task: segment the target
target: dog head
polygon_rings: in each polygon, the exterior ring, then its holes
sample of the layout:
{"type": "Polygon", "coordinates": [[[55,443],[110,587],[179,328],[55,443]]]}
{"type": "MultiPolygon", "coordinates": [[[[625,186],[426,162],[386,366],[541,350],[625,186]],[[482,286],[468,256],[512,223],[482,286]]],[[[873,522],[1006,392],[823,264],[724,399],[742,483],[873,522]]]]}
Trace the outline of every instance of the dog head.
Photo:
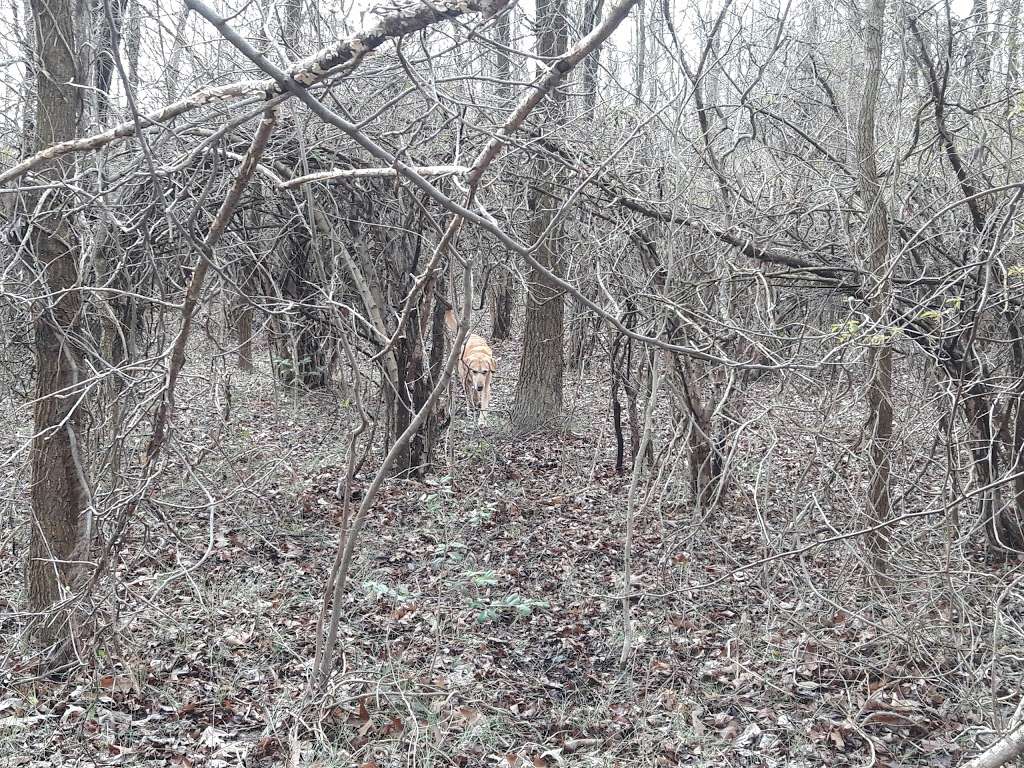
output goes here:
{"type": "Polygon", "coordinates": [[[496,370],[496,364],[493,358],[482,354],[475,354],[468,357],[464,362],[466,369],[465,377],[468,387],[481,393],[490,382],[493,374],[496,370]]]}

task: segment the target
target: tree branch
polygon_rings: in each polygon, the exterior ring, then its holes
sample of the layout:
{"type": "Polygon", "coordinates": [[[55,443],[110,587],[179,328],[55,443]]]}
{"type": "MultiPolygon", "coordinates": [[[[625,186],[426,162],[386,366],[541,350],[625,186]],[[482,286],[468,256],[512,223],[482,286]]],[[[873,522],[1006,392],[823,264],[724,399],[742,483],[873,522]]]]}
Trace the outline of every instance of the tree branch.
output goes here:
{"type": "MultiPolygon", "coordinates": [[[[337,41],[292,66],[286,74],[287,79],[303,88],[309,88],[330,75],[349,76],[367,56],[389,40],[423,30],[437,23],[469,13],[482,13],[489,18],[515,0],[435,0],[431,3],[413,3],[383,18],[373,27],[337,41]]],[[[140,117],[139,124],[145,127],[158,127],[181,114],[209,104],[230,101],[248,96],[264,95],[268,101],[278,97],[283,100],[295,95],[274,78],[263,80],[248,80],[200,90],[185,98],[140,117]]],[[[58,143],[44,149],[0,174],[0,184],[6,183],[62,155],[91,151],[136,134],[138,127],[133,119],[94,136],[58,143]]],[[[193,0],[186,0],[187,7],[201,13],[206,6],[193,0]]]]}

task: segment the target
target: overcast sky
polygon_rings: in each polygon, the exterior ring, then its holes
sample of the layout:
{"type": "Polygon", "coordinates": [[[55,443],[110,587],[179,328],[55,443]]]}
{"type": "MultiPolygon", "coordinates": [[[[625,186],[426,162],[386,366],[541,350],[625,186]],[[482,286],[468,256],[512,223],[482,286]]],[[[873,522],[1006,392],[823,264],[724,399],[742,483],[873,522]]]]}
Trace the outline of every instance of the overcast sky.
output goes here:
{"type": "MultiPolygon", "coordinates": [[[[9,105],[16,103],[23,76],[22,54],[15,41],[21,32],[24,19],[19,17],[25,4],[22,0],[8,0],[0,4],[0,103],[5,106],[0,112],[0,127],[9,132],[13,122],[18,120],[17,110],[10,110],[9,105]]],[[[139,0],[143,15],[143,42],[141,67],[144,82],[158,78],[174,37],[174,29],[183,7],[181,0],[139,0]]],[[[385,8],[394,5],[395,0],[327,0],[316,4],[329,24],[340,27],[343,19],[351,30],[362,28],[373,20],[366,12],[373,7],[385,8]]],[[[672,6],[676,11],[676,29],[683,37],[699,18],[711,18],[724,0],[673,0],[672,6]]],[[[745,14],[778,15],[781,0],[736,0],[734,10],[742,8],[745,14]]],[[[190,20],[188,40],[193,43],[203,40],[201,48],[216,39],[216,32],[199,17],[190,20]]],[[[627,52],[636,29],[636,12],[633,17],[618,29],[611,41],[611,48],[627,52]]],[[[264,3],[260,0],[214,0],[214,6],[244,8],[250,20],[264,3]]],[[[970,13],[973,0],[952,0],[955,15],[962,17],[970,13]]],[[[536,0],[520,0],[518,7],[524,15],[533,16],[536,0]]],[[[803,0],[793,0],[790,10],[791,17],[799,14],[803,0]]],[[[324,29],[323,33],[342,34],[342,29],[324,29]]],[[[519,41],[524,48],[529,48],[531,41],[527,39],[519,41]]],[[[607,7],[613,0],[606,0],[607,7]]],[[[651,0],[646,5],[651,9],[651,0]]]]}

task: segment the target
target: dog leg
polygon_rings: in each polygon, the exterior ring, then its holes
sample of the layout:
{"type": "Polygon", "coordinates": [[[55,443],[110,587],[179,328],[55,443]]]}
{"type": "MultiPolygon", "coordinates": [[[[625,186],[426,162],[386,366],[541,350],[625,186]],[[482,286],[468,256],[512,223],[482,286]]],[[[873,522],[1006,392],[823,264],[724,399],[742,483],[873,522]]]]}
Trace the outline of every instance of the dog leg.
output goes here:
{"type": "Polygon", "coordinates": [[[480,404],[479,425],[484,426],[487,422],[487,418],[489,409],[490,393],[490,389],[489,384],[485,384],[483,391],[480,394],[480,404]]]}

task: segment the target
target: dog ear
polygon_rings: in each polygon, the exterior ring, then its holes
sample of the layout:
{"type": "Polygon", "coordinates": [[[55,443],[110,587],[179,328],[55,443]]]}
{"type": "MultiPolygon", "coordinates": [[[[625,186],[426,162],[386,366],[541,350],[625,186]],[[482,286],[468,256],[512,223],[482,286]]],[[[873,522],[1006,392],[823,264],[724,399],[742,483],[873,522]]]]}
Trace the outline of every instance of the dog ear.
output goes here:
{"type": "Polygon", "coordinates": [[[497,370],[497,363],[496,358],[492,357],[491,357],[489,366],[492,373],[496,372],[497,370]]]}

